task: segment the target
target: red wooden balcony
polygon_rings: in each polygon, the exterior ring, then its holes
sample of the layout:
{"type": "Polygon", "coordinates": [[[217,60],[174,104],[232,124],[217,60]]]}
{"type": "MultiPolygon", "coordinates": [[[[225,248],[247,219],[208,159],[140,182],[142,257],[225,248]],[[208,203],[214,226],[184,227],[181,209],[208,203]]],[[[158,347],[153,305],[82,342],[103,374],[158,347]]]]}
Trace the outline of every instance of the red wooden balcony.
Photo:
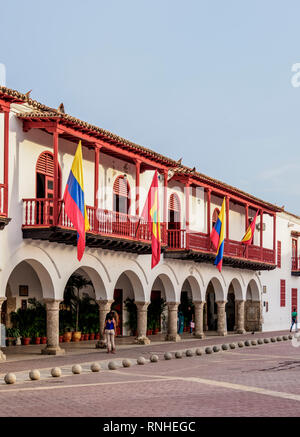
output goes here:
{"type": "Polygon", "coordinates": [[[291,261],[292,261],[291,275],[292,274],[294,276],[300,276],[300,258],[298,255],[297,257],[293,256],[291,261]]]}
{"type": "MultiPolygon", "coordinates": [[[[214,259],[216,255],[216,251],[212,245],[208,234],[197,232],[198,233],[191,232],[187,233],[183,228],[178,230],[168,230],[168,253],[167,257],[186,259],[192,259],[201,262],[210,261],[214,259]]],[[[256,270],[263,270],[275,268],[275,254],[274,250],[267,249],[263,247],[251,245],[247,247],[239,241],[225,239],[223,264],[235,267],[248,268],[256,270]]]]}
{"type": "MultiPolygon", "coordinates": [[[[86,206],[90,225],[90,229],[86,234],[86,244],[91,247],[101,247],[116,250],[126,250],[141,253],[149,253],[151,250],[151,234],[147,223],[138,217],[107,210],[99,209],[92,207],[86,206]]],[[[76,231],[65,212],[63,199],[58,202],[58,216],[57,225],[54,227],[53,214],[53,199],[23,199],[24,209],[24,216],[22,229],[24,238],[46,239],[52,241],[57,241],[68,244],[76,244],[76,231]]],[[[161,223],[161,237],[162,245],[165,246],[167,238],[165,223],[161,223]]]]}

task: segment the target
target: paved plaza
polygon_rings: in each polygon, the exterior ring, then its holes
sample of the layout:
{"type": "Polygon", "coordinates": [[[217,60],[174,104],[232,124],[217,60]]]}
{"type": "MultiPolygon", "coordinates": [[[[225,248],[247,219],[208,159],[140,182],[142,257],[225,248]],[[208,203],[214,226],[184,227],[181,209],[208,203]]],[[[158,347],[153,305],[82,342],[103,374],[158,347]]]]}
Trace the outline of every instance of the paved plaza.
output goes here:
{"type": "Polygon", "coordinates": [[[240,338],[270,338],[270,333],[252,335],[221,337],[202,340],[187,340],[177,343],[158,343],[146,346],[122,345],[116,355],[109,355],[103,350],[92,350],[88,353],[68,354],[62,357],[36,358],[0,363],[0,416],[23,416],[36,417],[38,408],[39,416],[136,417],[179,417],[268,416],[279,417],[300,415],[300,348],[292,346],[292,340],[246,347],[206,354],[204,350],[207,345],[233,342],[237,343],[240,338]],[[200,356],[185,357],[178,359],[174,357],[174,351],[190,349],[194,351],[199,346],[204,353],[200,356]],[[5,373],[12,371],[16,374],[17,382],[12,385],[6,385],[3,380],[5,373]],[[40,369],[41,381],[29,381],[28,371],[34,368],[40,369]],[[59,366],[62,370],[62,377],[54,378],[49,374],[53,366],[59,366]],[[71,366],[76,363],[81,363],[82,374],[72,375],[71,366]],[[90,372],[90,364],[97,361],[102,365],[99,373],[90,372]],[[125,357],[131,360],[132,365],[128,368],[122,368],[122,361],[125,357]],[[111,360],[116,361],[118,368],[114,370],[108,370],[107,364],[111,360]],[[143,355],[146,359],[146,365],[136,365],[136,359],[143,355]],[[154,353],[160,358],[158,363],[149,362],[150,355],[154,353]],[[172,351],[173,358],[168,361],[164,359],[164,351],[172,351]]]}

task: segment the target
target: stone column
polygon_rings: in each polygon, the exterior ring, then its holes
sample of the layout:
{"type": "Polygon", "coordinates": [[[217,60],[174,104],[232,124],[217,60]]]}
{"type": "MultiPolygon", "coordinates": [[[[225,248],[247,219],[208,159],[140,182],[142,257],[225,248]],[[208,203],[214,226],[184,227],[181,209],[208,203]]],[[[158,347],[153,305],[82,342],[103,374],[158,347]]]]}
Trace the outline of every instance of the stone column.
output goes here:
{"type": "Polygon", "coordinates": [[[165,340],[170,341],[174,341],[176,342],[181,340],[181,338],[178,334],[177,332],[178,318],[178,307],[179,303],[173,302],[169,302],[168,304],[167,302],[168,310],[168,333],[165,338],[165,340]]]}
{"type": "Polygon", "coordinates": [[[246,333],[245,326],[245,301],[243,300],[236,300],[236,330],[238,334],[244,334],[246,333]]]}
{"type": "Polygon", "coordinates": [[[47,315],[47,344],[46,348],[42,349],[41,353],[49,355],[61,355],[65,353],[64,349],[60,348],[59,343],[59,308],[60,300],[49,299],[45,299],[47,315]]]}
{"type": "Polygon", "coordinates": [[[218,326],[217,331],[218,329],[218,335],[223,336],[227,335],[226,315],[225,307],[226,301],[218,301],[217,304],[217,313],[218,321],[217,319],[218,326]]]}
{"type": "Polygon", "coordinates": [[[147,326],[147,310],[149,303],[150,302],[135,302],[137,307],[137,334],[138,334],[137,338],[137,342],[140,344],[150,344],[150,339],[146,338],[147,326]]]}
{"type": "Polygon", "coordinates": [[[2,352],[1,347],[2,345],[2,341],[4,345],[5,337],[3,340],[2,336],[5,332],[5,328],[1,323],[1,310],[3,302],[6,300],[6,297],[1,297],[0,300],[0,362],[6,360],[6,355],[2,352]]]}
{"type": "Polygon", "coordinates": [[[194,334],[196,338],[204,338],[203,325],[203,314],[204,302],[200,301],[194,301],[195,315],[195,332],[194,334]]]}

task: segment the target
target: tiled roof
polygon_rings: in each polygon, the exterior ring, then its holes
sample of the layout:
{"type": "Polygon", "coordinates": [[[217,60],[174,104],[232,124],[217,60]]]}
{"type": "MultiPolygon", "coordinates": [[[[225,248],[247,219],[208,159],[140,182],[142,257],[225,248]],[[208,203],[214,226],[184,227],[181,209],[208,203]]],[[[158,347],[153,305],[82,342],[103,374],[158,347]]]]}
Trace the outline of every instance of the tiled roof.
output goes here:
{"type": "Polygon", "coordinates": [[[247,198],[255,203],[260,203],[272,210],[280,211],[284,211],[284,209],[258,198],[235,187],[229,185],[216,179],[209,177],[181,164],[176,161],[162,155],[148,148],[141,146],[119,136],[108,131],[64,113],[58,111],[57,109],[51,108],[38,102],[15,90],[0,86],[0,99],[2,94],[7,95],[20,99],[30,106],[34,110],[31,112],[23,112],[18,114],[18,118],[52,118],[59,119],[62,124],[67,123],[71,123],[77,126],[99,134],[105,138],[113,141],[121,145],[125,145],[134,151],[139,151],[148,155],[155,159],[164,163],[166,167],[174,169],[174,173],[184,175],[212,185],[221,189],[229,191],[247,198]]]}

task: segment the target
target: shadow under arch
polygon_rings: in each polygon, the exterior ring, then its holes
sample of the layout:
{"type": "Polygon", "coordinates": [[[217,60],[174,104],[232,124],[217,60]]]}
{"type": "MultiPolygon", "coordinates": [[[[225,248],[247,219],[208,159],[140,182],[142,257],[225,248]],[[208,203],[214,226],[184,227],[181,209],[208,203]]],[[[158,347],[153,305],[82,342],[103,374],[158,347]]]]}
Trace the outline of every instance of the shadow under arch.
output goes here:
{"type": "Polygon", "coordinates": [[[176,296],[175,287],[172,281],[168,275],[164,273],[161,273],[157,275],[152,284],[151,291],[159,281],[161,281],[166,301],[167,302],[178,302],[180,301],[179,297],[176,296]]]}
{"type": "Polygon", "coordinates": [[[244,316],[245,322],[245,327],[246,331],[262,331],[262,310],[260,298],[260,292],[259,287],[255,279],[251,279],[248,284],[246,291],[245,312],[244,316]]]}
{"type": "Polygon", "coordinates": [[[191,291],[192,299],[194,301],[202,301],[204,300],[204,296],[202,296],[201,289],[200,285],[196,278],[192,275],[188,275],[190,276],[186,277],[182,284],[181,289],[181,293],[182,291],[187,282],[191,291]]]}

